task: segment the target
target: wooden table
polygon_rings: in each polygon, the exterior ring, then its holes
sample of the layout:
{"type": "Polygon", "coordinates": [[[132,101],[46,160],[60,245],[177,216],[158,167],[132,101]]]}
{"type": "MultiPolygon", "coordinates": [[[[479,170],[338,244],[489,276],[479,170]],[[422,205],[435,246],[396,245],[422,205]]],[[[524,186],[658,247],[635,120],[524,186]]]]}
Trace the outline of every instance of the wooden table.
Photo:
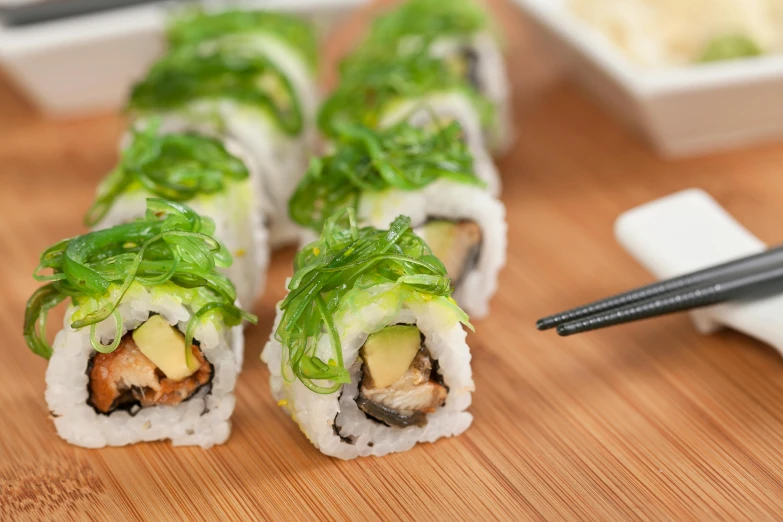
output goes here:
{"type": "MultiPolygon", "coordinates": [[[[267,371],[257,358],[271,327],[274,303],[281,298],[292,255],[290,249],[274,255],[267,294],[255,308],[261,323],[249,332],[245,370],[238,384],[233,435],[225,445],[206,451],[158,443],[89,451],[67,445],[56,436],[43,398],[45,361],[28,352],[20,333],[25,300],[37,286],[30,276],[40,252],[56,240],[82,231],[81,219],[99,179],[113,166],[123,122],[114,115],[64,123],[43,120],[6,81],[0,81],[0,325],[6,333],[0,367],[0,520],[77,519],[354,519],[404,518],[429,519],[739,519],[758,520],[780,518],[783,508],[783,363],[774,350],[731,331],[702,338],[683,315],[562,339],[535,331],[534,320],[543,314],[648,281],[650,277],[616,245],[611,232],[614,219],[623,210],[687,187],[704,187],[752,231],[767,242],[783,241],[779,209],[783,196],[783,144],[685,161],[663,162],[568,81],[560,80],[531,39],[524,21],[509,5],[497,8],[509,37],[519,139],[512,153],[501,161],[509,223],[509,252],[491,317],[478,323],[470,338],[477,389],[472,407],[475,423],[463,437],[420,446],[404,454],[342,462],[325,457],[312,447],[270,397],[267,371]]],[[[355,37],[355,28],[329,43],[332,58],[355,37]]]]}

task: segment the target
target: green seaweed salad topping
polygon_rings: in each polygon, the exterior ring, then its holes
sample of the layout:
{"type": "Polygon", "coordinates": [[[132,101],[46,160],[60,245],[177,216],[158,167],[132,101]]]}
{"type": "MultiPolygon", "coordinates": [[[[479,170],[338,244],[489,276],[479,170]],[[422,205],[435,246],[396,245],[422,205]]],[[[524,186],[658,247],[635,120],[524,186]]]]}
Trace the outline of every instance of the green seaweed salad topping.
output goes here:
{"type": "MultiPolygon", "coordinates": [[[[179,110],[189,110],[189,103],[206,100],[215,102],[230,100],[244,108],[251,108],[268,112],[282,131],[290,135],[298,134],[302,128],[302,115],[297,96],[289,79],[272,61],[252,49],[235,42],[218,40],[207,45],[191,45],[175,48],[153,65],[145,79],[133,87],[128,108],[133,111],[144,112],[179,110]]],[[[220,113],[215,109],[215,117],[221,119],[220,113]]]]}
{"type": "Polygon", "coordinates": [[[86,214],[84,222],[88,226],[93,226],[101,220],[121,194],[137,189],[143,189],[158,197],[174,201],[185,202],[197,196],[222,192],[228,182],[246,180],[250,174],[241,160],[227,151],[221,141],[209,137],[191,133],[159,134],[157,121],[143,129],[133,131],[131,144],[123,151],[120,163],[110,175],[100,184],[96,200],[86,214]]]}
{"type": "Polygon", "coordinates": [[[338,124],[359,123],[374,128],[378,126],[385,110],[393,103],[424,96],[450,92],[461,92],[471,101],[485,126],[490,126],[495,116],[492,104],[475,89],[464,76],[460,75],[441,59],[430,56],[423,52],[396,55],[380,50],[376,52],[360,53],[356,59],[344,61],[341,65],[341,80],[337,88],[322,106],[318,120],[320,128],[330,136],[335,136],[338,124]]]}
{"type": "Polygon", "coordinates": [[[344,383],[350,382],[350,374],[343,361],[342,347],[334,316],[346,301],[352,301],[353,309],[361,309],[378,301],[379,295],[364,290],[386,284],[386,296],[392,295],[398,304],[407,299],[431,300],[440,297],[455,310],[458,320],[470,327],[467,316],[450,298],[452,289],[443,264],[433,255],[424,241],[412,232],[410,218],[402,216],[395,219],[388,230],[357,226],[354,209],[345,209],[327,220],[319,240],[307,246],[297,254],[294,263],[294,274],[288,285],[289,294],[280,305],[282,317],[275,334],[276,338],[283,346],[283,374],[289,381],[297,378],[312,391],[324,394],[335,392],[344,383]],[[327,361],[317,355],[317,344],[322,335],[328,335],[332,354],[327,361]],[[331,384],[321,383],[315,381],[331,381],[331,384]]]}
{"type": "Polygon", "coordinates": [[[318,61],[318,44],[315,32],[309,24],[291,15],[269,11],[239,11],[235,10],[209,14],[199,10],[194,10],[175,18],[169,26],[167,32],[168,41],[172,47],[195,44],[221,38],[260,34],[269,35],[283,41],[302,56],[311,69],[316,69],[318,61]]]}
{"type": "Polygon", "coordinates": [[[461,127],[455,122],[442,126],[437,125],[427,128],[416,127],[405,121],[388,128],[376,131],[360,125],[338,125],[335,151],[329,156],[313,159],[289,202],[289,213],[293,220],[301,225],[317,231],[322,230],[325,220],[337,211],[349,207],[357,211],[361,194],[366,191],[381,191],[391,188],[406,190],[418,190],[441,178],[479,186],[485,185],[473,172],[473,158],[464,139],[461,127]]]}
{"type": "Polygon", "coordinates": [[[46,358],[51,357],[52,349],[46,339],[46,323],[49,311],[68,297],[76,304],[95,303],[94,309],[85,314],[74,314],[71,328],[78,329],[90,326],[90,343],[99,352],[107,353],[116,349],[120,341],[122,319],[117,308],[124,295],[134,283],[152,287],[169,283],[183,289],[193,289],[203,297],[203,304],[191,318],[186,330],[186,347],[191,345],[195,328],[200,320],[211,313],[220,313],[227,326],[239,325],[243,319],[255,323],[257,318],[235,306],[235,288],[229,279],[216,271],[216,267],[229,267],[232,261],[230,253],[213,236],[214,224],[211,219],[201,216],[183,204],[152,198],[147,200],[146,217],[134,221],[62,241],[46,249],[32,277],[47,284],[36,291],[28,301],[24,321],[24,338],[33,352],[46,358]],[[102,345],[96,335],[96,325],[111,316],[116,320],[116,335],[111,345],[102,345]],[[51,274],[42,273],[51,268],[51,274]]]}
{"type": "Polygon", "coordinates": [[[377,18],[364,45],[375,46],[395,46],[406,37],[419,37],[418,42],[406,41],[406,45],[418,44],[425,47],[436,39],[456,35],[467,35],[489,29],[490,19],[486,12],[473,0],[409,0],[386,14],[377,18]]]}

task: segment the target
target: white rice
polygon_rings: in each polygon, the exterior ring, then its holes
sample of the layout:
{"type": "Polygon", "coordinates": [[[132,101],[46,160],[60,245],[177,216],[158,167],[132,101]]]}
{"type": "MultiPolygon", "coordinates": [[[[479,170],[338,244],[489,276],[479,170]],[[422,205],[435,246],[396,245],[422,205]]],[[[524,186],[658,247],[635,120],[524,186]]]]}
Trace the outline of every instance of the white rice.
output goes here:
{"type": "Polygon", "coordinates": [[[454,294],[455,301],[472,317],[481,318],[488,314],[490,301],[498,287],[498,275],[506,260],[507,228],[504,205],[484,191],[476,187],[447,180],[439,180],[418,191],[406,191],[395,189],[375,193],[364,192],[360,200],[358,214],[361,223],[384,229],[399,215],[409,216],[415,229],[432,218],[443,218],[456,221],[463,220],[474,221],[480,228],[483,236],[477,266],[466,274],[454,294]]]}
{"type": "MultiPolygon", "coordinates": [[[[282,345],[274,338],[274,330],[262,354],[262,360],[267,363],[271,374],[270,381],[273,395],[298,424],[305,435],[322,453],[343,459],[372,455],[377,456],[409,450],[418,442],[433,442],[440,438],[459,435],[469,427],[473,416],[465,410],[470,406],[474,387],[470,365],[471,355],[465,340],[466,334],[451,308],[440,298],[425,303],[404,301],[399,307],[386,305],[382,294],[393,285],[379,285],[367,291],[380,296],[374,304],[355,309],[346,308],[337,314],[335,319],[343,349],[344,363],[351,373],[351,382],[335,393],[324,395],[311,391],[298,380],[288,381],[281,374],[282,345]],[[359,351],[369,335],[388,325],[401,323],[416,324],[425,337],[425,344],[433,358],[438,361],[441,375],[449,391],[446,403],[434,412],[427,415],[427,426],[391,427],[370,419],[359,409],[355,402],[361,375],[361,361],[359,351]],[[339,426],[340,436],[335,432],[335,423],[339,426]],[[352,439],[350,444],[339,436],[352,439]]],[[[318,342],[318,353],[326,360],[331,352],[329,336],[323,335],[318,342]]],[[[278,308],[275,331],[282,316],[278,308]]]]}
{"type": "MultiPolygon", "coordinates": [[[[213,365],[213,378],[209,387],[204,387],[189,399],[176,406],[159,406],[140,408],[133,414],[119,410],[107,415],[98,413],[87,402],[89,396],[87,368],[90,358],[95,352],[90,343],[88,327],[74,332],[70,327],[70,318],[77,309],[71,306],[66,314],[63,328],[55,338],[52,355],[46,373],[47,387],[45,397],[59,435],[71,444],[91,448],[126,445],[138,442],[170,439],[174,445],[195,445],[207,448],[226,441],[230,433],[230,417],[235,406],[234,389],[244,346],[242,326],[227,328],[217,314],[213,320],[204,321],[195,328],[195,336],[205,357],[213,365]]],[[[184,332],[189,318],[194,311],[177,297],[143,289],[139,285],[131,288],[118,307],[123,319],[122,334],[137,328],[153,313],[157,313],[184,332]]],[[[97,325],[97,333],[102,343],[108,344],[114,339],[115,322],[111,317],[97,325]]]]}
{"type": "MultiPolygon", "coordinates": [[[[255,184],[250,179],[240,182],[229,182],[222,193],[197,197],[185,203],[199,213],[215,220],[215,237],[222,242],[231,253],[234,259],[232,266],[221,270],[236,285],[238,301],[244,306],[250,308],[259,296],[263,294],[269,259],[269,247],[268,232],[264,224],[261,197],[255,184]]],[[[155,196],[144,190],[140,189],[120,195],[100,222],[96,225],[96,229],[107,228],[143,216],[146,210],[146,198],[155,196]]],[[[250,172],[254,170],[253,162],[236,143],[229,140],[225,144],[227,150],[243,160],[250,172]]]]}
{"type": "Polygon", "coordinates": [[[412,125],[425,126],[431,123],[434,117],[442,121],[457,121],[463,129],[467,144],[474,161],[474,173],[487,184],[487,189],[492,196],[497,196],[501,191],[501,180],[498,172],[487,150],[479,116],[470,100],[461,93],[454,91],[446,91],[431,94],[423,97],[400,100],[392,104],[384,110],[380,122],[381,127],[386,127],[402,121],[409,121],[412,125]]]}

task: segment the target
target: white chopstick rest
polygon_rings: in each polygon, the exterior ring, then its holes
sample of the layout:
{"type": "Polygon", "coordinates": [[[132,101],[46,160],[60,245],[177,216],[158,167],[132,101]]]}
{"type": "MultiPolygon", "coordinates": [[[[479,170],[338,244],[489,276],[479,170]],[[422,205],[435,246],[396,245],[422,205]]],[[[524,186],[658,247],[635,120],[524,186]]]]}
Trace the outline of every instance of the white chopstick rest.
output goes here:
{"type": "MultiPolygon", "coordinates": [[[[689,189],[624,212],[616,221],[615,234],[618,241],[627,251],[659,279],[666,279],[763,251],[767,246],[750,233],[705,192],[699,189],[689,189]]],[[[769,344],[783,354],[783,295],[747,302],[731,302],[690,312],[696,327],[701,333],[710,333],[723,326],[735,329],[769,344]]]]}

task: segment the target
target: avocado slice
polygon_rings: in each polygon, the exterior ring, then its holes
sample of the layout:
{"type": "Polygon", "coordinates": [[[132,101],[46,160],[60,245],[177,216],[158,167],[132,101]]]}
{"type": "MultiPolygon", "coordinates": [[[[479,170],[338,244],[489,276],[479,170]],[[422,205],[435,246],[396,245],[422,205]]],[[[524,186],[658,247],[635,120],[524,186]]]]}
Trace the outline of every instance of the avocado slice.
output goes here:
{"type": "Polygon", "coordinates": [[[386,388],[398,380],[407,372],[421,345],[421,335],[419,329],[412,325],[395,325],[386,327],[379,331],[370,335],[361,350],[361,356],[365,365],[365,371],[368,371],[374,388],[386,388]]]}
{"type": "Polygon", "coordinates": [[[185,337],[177,328],[173,327],[160,315],[153,315],[132,333],[133,340],[143,354],[148,358],[164,373],[166,377],[175,381],[185,379],[194,373],[200,368],[200,364],[196,357],[186,357],[185,337]]]}

